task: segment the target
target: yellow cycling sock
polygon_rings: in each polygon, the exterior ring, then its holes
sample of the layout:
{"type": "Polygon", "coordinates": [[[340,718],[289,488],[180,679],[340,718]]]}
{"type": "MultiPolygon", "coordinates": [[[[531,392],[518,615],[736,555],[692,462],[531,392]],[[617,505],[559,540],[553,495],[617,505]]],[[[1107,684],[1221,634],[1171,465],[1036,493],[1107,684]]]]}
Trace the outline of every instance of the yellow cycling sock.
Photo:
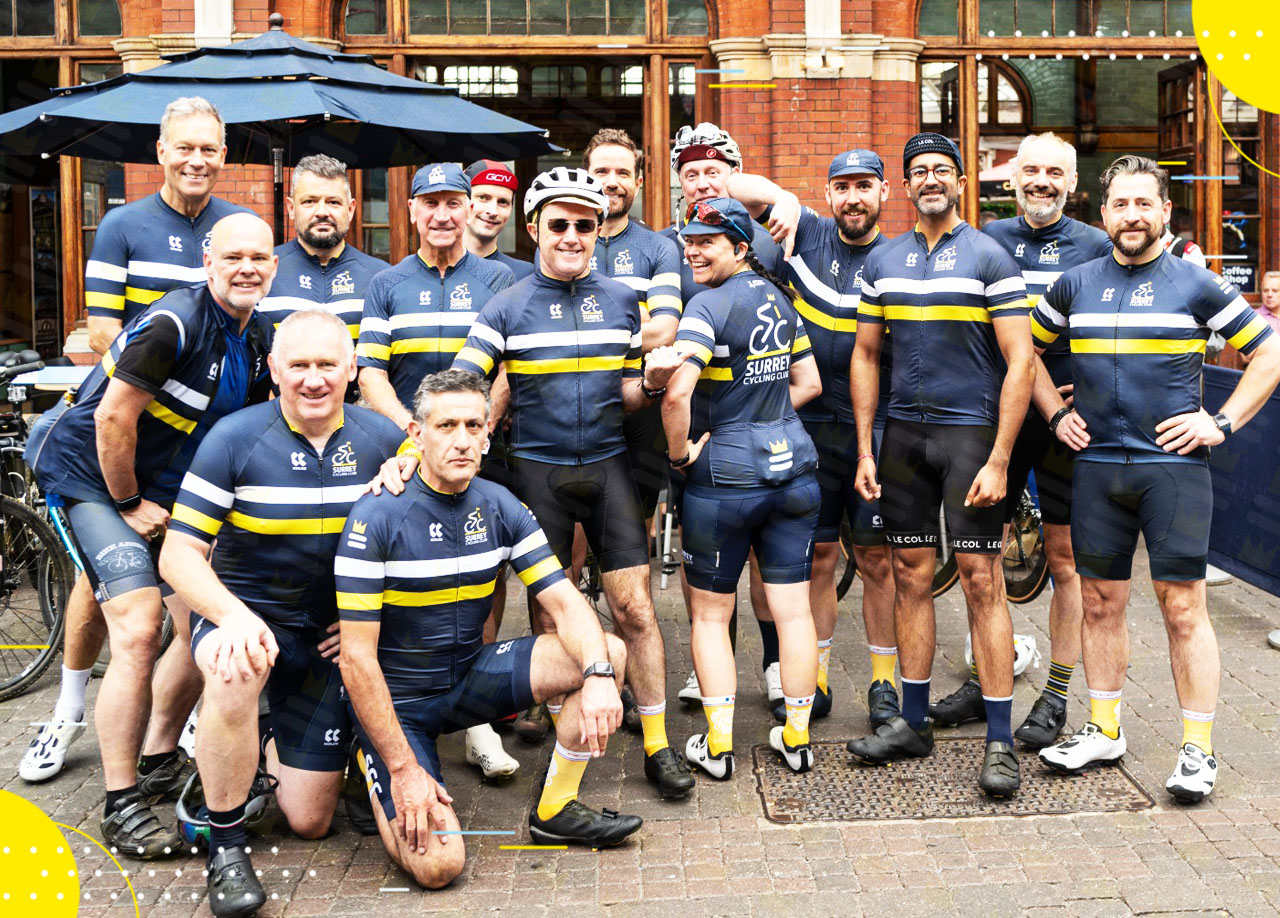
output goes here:
{"type": "Polygon", "coordinates": [[[833,639],[818,640],[818,659],[817,686],[820,691],[826,692],[828,687],[828,670],[832,649],[833,639]]]}
{"type": "Polygon", "coordinates": [[[548,703],[546,706],[547,711],[553,725],[553,729],[558,726],[558,719],[563,705],[559,704],[552,704],[548,703]]]}
{"type": "Polygon", "coordinates": [[[542,793],[537,808],[538,819],[546,820],[555,816],[570,802],[577,797],[581,780],[590,757],[589,750],[577,751],[569,750],[557,742],[555,746],[542,793]]]}
{"type": "Polygon", "coordinates": [[[783,739],[785,744],[792,747],[809,743],[809,723],[814,695],[804,697],[785,697],[786,723],[783,730],[783,739]]]}
{"type": "Polygon", "coordinates": [[[1212,750],[1211,734],[1215,713],[1201,713],[1182,709],[1183,723],[1183,745],[1190,743],[1197,746],[1207,755],[1212,755],[1212,750]]]}
{"type": "Polygon", "coordinates": [[[733,720],[735,695],[702,697],[703,710],[708,723],[708,749],[711,755],[718,755],[722,752],[731,751],[733,743],[733,720]]]}
{"type": "Polygon", "coordinates": [[[897,646],[886,647],[870,645],[869,649],[871,657],[872,674],[871,679],[873,683],[884,681],[893,684],[895,669],[897,661],[897,646]]]}
{"type": "Polygon", "coordinates": [[[651,706],[637,705],[641,720],[645,756],[651,755],[669,745],[665,724],[665,700],[657,705],[651,706]]]}
{"type": "Polygon", "coordinates": [[[1098,726],[1109,738],[1116,739],[1119,735],[1119,722],[1118,717],[1122,691],[1098,691],[1090,689],[1091,716],[1090,720],[1098,726]]]}

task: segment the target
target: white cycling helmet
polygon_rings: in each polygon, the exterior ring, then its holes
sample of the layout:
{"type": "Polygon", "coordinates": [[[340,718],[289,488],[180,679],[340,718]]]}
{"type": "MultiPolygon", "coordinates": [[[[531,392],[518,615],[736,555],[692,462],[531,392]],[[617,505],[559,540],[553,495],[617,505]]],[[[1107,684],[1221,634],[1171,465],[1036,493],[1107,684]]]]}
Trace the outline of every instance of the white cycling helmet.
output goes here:
{"type": "Polygon", "coordinates": [[[530,185],[524,197],[524,212],[530,221],[542,206],[551,201],[568,200],[587,205],[602,214],[607,211],[608,200],[599,181],[583,169],[571,167],[556,167],[537,176],[530,185]]]}
{"type": "Polygon", "coordinates": [[[673,141],[670,160],[672,171],[679,172],[679,156],[690,146],[706,146],[717,150],[731,166],[741,168],[742,158],[738,145],[728,133],[713,123],[709,122],[702,122],[695,127],[683,126],[679,128],[673,141]]]}
{"type": "MultiPolygon", "coordinates": [[[[1015,677],[1022,674],[1031,666],[1039,668],[1041,657],[1035,636],[1031,635],[1020,635],[1014,634],[1014,646],[1015,656],[1013,668],[1013,673],[1015,677]]],[[[965,657],[967,665],[973,666],[972,639],[972,634],[966,636],[965,657]]]]}

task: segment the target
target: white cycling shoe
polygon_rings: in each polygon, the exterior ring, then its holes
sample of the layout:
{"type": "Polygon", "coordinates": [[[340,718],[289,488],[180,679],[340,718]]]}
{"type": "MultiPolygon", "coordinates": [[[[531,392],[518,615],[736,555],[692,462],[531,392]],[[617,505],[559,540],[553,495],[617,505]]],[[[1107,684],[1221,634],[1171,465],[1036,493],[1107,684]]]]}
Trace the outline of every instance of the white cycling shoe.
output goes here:
{"type": "Polygon", "coordinates": [[[682,702],[691,705],[701,705],[701,692],[697,676],[696,671],[691,670],[685,685],[678,692],[677,698],[682,702]]]}
{"type": "Polygon", "coordinates": [[[808,743],[793,747],[786,744],[783,735],[785,727],[781,726],[776,726],[771,729],[769,737],[769,745],[782,756],[788,767],[794,772],[803,773],[810,771],[814,763],[812,747],[808,743]]]}
{"type": "Polygon", "coordinates": [[[1097,724],[1088,721],[1083,727],[1066,740],[1042,749],[1039,753],[1039,759],[1050,768],[1063,773],[1076,773],[1094,765],[1113,765],[1119,762],[1127,750],[1127,743],[1122,728],[1118,728],[1117,738],[1113,739],[1106,735],[1097,724]]]}
{"type": "Polygon", "coordinates": [[[1166,790],[1176,799],[1182,802],[1195,803],[1200,801],[1211,794],[1214,788],[1218,767],[1215,756],[1207,754],[1197,746],[1188,742],[1181,748],[1174,771],[1166,783],[1166,790]]]}
{"type": "MultiPolygon", "coordinates": [[[[1013,673],[1014,677],[1021,675],[1033,666],[1038,669],[1041,661],[1041,655],[1034,635],[1022,635],[1014,634],[1014,654],[1013,673]]],[[[972,649],[972,634],[966,635],[965,656],[966,664],[972,667],[974,660],[972,649]]]]}
{"type": "Polygon", "coordinates": [[[488,723],[466,729],[465,756],[467,762],[480,768],[486,779],[505,777],[515,774],[519,768],[519,762],[504,750],[501,739],[488,723]]]}
{"type": "Polygon", "coordinates": [[[183,728],[178,741],[178,748],[184,751],[190,760],[195,761],[195,742],[197,719],[197,710],[193,708],[183,728]]]}
{"type": "Polygon", "coordinates": [[[688,738],[685,750],[685,757],[687,762],[698,767],[717,780],[727,780],[732,776],[734,769],[734,756],[732,751],[724,751],[717,755],[712,755],[709,751],[706,734],[696,734],[688,738]]]}
{"type": "Polygon", "coordinates": [[[39,733],[26,750],[19,766],[19,775],[25,782],[34,783],[50,780],[63,769],[68,748],[86,731],[87,724],[82,720],[77,722],[55,720],[43,724],[39,733]]]}
{"type": "Polygon", "coordinates": [[[784,692],[782,686],[780,672],[780,663],[776,662],[769,665],[764,671],[764,678],[768,701],[771,707],[784,699],[784,692]]]}

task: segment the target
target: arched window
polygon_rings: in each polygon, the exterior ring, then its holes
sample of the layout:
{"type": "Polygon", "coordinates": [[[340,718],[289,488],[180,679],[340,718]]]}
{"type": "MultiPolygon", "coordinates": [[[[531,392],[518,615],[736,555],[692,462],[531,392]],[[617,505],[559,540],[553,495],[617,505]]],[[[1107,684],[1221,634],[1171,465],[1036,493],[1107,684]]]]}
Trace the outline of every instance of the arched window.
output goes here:
{"type": "Polygon", "coordinates": [[[77,33],[81,36],[118,36],[122,34],[122,26],[120,10],[116,0],[79,0],[77,33]]]}
{"type": "Polygon", "coordinates": [[[958,23],[959,19],[958,0],[921,0],[919,8],[918,29],[917,33],[921,36],[933,36],[954,37],[958,36],[958,23]]]}

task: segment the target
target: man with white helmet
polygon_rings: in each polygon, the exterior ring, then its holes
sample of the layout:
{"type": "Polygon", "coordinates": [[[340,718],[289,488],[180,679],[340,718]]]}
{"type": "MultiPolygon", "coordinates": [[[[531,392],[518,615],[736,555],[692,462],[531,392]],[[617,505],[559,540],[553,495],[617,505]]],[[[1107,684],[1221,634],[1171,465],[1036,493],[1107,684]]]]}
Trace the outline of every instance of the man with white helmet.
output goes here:
{"type": "MultiPolygon", "coordinates": [[[[453,367],[490,377],[505,365],[509,386],[513,491],[533,510],[561,566],[569,568],[574,524],[581,523],[601,568],[604,589],[629,659],[628,677],[638,704],[645,740],[645,773],[665,797],[684,797],[693,787],[692,775],[668,743],[665,726],[665,654],[649,590],[649,556],[642,511],[626,451],[622,417],[662,397],[667,380],[682,361],[669,346],[652,350],[642,371],[641,315],[636,290],[590,270],[589,264],[608,203],[600,182],[581,169],[559,167],[537,176],[523,199],[529,232],[539,248],[535,272],[483,306],[453,367]]],[[[571,774],[572,763],[557,747],[554,775],[571,774]]],[[[551,820],[557,814],[539,811],[536,820],[551,820]]],[[[495,405],[491,417],[502,416],[502,406],[495,405]]]]}

